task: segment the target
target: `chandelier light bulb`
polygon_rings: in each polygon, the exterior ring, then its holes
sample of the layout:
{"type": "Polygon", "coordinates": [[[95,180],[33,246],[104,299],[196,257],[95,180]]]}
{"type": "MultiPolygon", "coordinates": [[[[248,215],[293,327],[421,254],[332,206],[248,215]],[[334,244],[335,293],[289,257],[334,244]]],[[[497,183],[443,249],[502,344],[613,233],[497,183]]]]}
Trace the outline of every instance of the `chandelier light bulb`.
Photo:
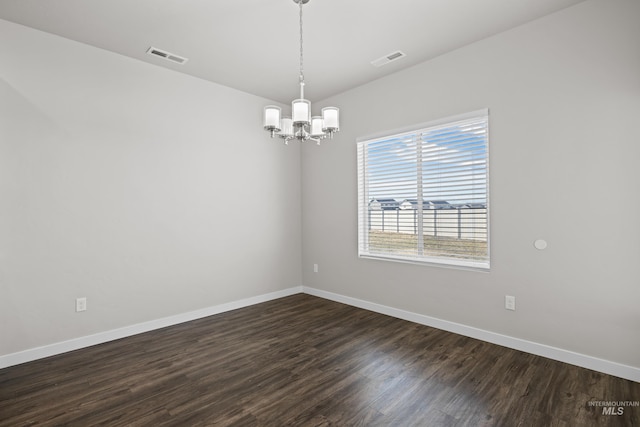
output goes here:
{"type": "Polygon", "coordinates": [[[328,132],[335,132],[339,131],[339,109],[336,107],[326,107],[322,109],[322,115],[324,124],[323,131],[328,132]]]}
{"type": "Polygon", "coordinates": [[[284,117],[281,121],[281,130],[279,133],[279,135],[285,138],[289,138],[290,139],[294,137],[294,127],[292,118],[288,117],[284,117]]]}
{"type": "Polygon", "coordinates": [[[311,116],[311,104],[309,100],[303,99],[297,99],[292,102],[292,113],[293,121],[294,125],[301,126],[305,126],[310,124],[311,116]]]}
{"type": "Polygon", "coordinates": [[[276,131],[276,132],[281,130],[280,125],[281,112],[281,108],[277,106],[269,105],[264,108],[264,129],[270,131],[276,131]]]}
{"type": "Polygon", "coordinates": [[[317,139],[323,137],[325,132],[323,129],[324,127],[323,121],[322,117],[318,116],[314,116],[311,120],[310,132],[310,136],[317,139]]]}

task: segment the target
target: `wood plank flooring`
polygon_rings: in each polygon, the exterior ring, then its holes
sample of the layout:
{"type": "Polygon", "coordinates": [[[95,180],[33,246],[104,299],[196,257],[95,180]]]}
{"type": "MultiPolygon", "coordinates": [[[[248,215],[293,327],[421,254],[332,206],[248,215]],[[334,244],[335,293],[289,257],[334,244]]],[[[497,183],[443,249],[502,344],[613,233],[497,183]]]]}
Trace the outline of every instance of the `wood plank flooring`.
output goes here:
{"type": "Polygon", "coordinates": [[[603,414],[603,407],[589,406],[588,401],[640,401],[640,384],[379,314],[303,294],[293,296],[60,355],[0,370],[0,426],[294,426],[640,426],[640,407],[627,407],[620,416],[603,414]]]}

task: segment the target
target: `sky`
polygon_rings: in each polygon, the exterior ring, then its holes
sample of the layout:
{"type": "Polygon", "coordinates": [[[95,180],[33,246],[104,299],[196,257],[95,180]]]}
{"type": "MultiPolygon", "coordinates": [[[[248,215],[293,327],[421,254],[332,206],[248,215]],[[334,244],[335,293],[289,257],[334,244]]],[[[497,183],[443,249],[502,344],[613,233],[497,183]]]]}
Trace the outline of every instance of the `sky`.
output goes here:
{"type": "MultiPolygon", "coordinates": [[[[376,198],[394,198],[400,202],[405,199],[416,199],[418,192],[417,177],[421,169],[423,200],[445,200],[452,204],[487,203],[488,126],[486,116],[448,124],[410,133],[360,143],[359,155],[365,155],[367,160],[367,201],[376,198]]],[[[359,164],[364,164],[360,159],[359,164]]]]}

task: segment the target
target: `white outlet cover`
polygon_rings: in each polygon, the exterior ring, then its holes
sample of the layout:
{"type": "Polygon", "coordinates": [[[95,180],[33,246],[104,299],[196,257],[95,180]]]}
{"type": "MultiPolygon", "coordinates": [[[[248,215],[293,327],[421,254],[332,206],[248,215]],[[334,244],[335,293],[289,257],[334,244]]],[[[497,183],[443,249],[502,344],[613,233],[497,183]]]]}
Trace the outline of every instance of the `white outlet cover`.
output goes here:
{"type": "Polygon", "coordinates": [[[80,312],[88,310],[87,309],[87,301],[86,297],[82,297],[84,298],[77,298],[76,301],[76,312],[80,312]]]}
{"type": "Polygon", "coordinates": [[[505,307],[507,310],[511,310],[515,311],[515,296],[505,295],[505,307]]]}

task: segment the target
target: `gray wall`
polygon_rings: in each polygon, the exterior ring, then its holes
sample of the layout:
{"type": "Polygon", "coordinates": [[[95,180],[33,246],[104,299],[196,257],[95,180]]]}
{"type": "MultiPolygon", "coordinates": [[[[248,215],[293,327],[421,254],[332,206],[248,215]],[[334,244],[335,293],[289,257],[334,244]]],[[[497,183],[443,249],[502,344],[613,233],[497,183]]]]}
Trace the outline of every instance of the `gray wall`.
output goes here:
{"type": "Polygon", "coordinates": [[[262,107],[270,101],[155,66],[0,20],[0,217],[0,356],[24,350],[301,285],[300,149],[294,144],[288,147],[270,140],[260,125],[262,107]],[[75,297],[88,297],[88,312],[75,313],[75,297]],[[250,206],[261,206],[258,219],[250,206]],[[249,207],[227,210],[223,206],[249,207]]]}
{"type": "Polygon", "coordinates": [[[640,118],[640,2],[629,0],[588,1],[324,101],[341,108],[343,128],[337,139],[321,147],[305,146],[302,153],[303,284],[310,287],[471,326],[640,368],[640,274],[640,190],[640,143],[637,123],[640,118]],[[487,273],[421,266],[357,258],[356,138],[487,107],[490,111],[491,271],[487,273]],[[517,312],[504,310],[504,294],[517,296],[517,312]],[[545,251],[537,251],[532,243],[541,237],[550,243],[545,251]],[[319,273],[313,273],[313,263],[319,264],[319,273]],[[566,212],[558,217],[559,206],[566,212]],[[614,217],[610,206],[617,206],[614,217]]]}

